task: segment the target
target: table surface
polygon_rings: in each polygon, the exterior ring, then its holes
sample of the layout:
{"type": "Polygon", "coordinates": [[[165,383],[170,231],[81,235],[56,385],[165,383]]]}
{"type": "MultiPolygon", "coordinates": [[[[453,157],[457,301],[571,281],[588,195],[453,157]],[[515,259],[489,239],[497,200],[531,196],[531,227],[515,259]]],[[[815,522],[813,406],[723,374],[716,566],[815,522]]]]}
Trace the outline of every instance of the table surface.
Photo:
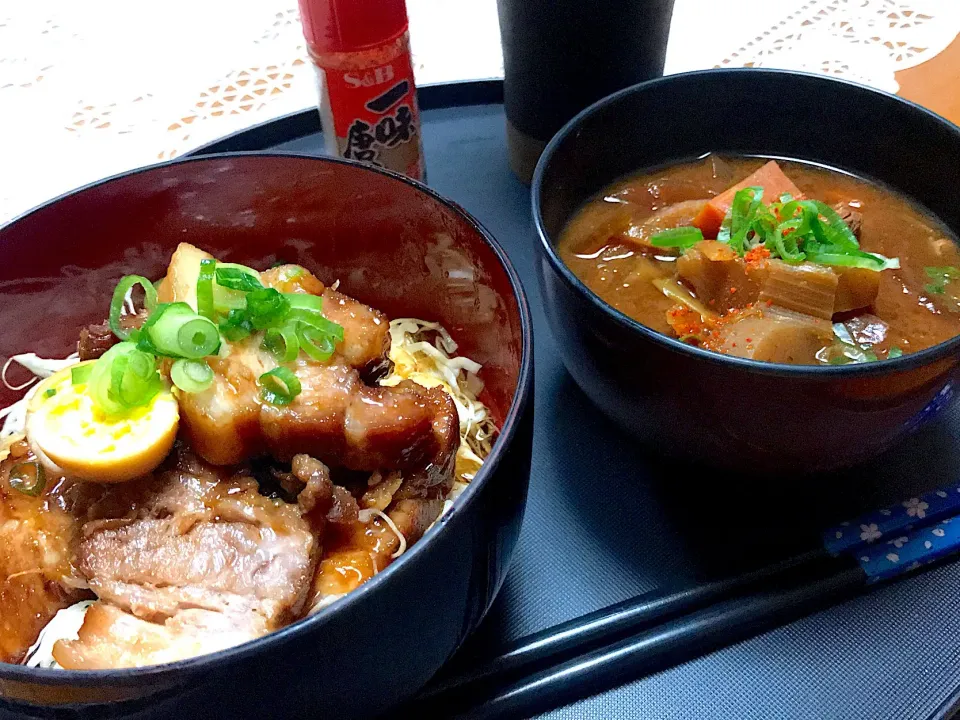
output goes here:
{"type": "MultiPolygon", "coordinates": [[[[0,223],[66,190],[130,168],[173,158],[217,137],[313,104],[316,100],[315,78],[307,60],[295,1],[277,0],[238,3],[227,0],[176,0],[147,4],[113,0],[83,3],[72,0],[3,0],[0,5],[0,131],[5,169],[0,178],[0,223]]],[[[677,0],[666,65],[667,73],[719,66],[746,65],[799,68],[857,80],[910,97],[955,120],[960,120],[960,95],[954,90],[960,77],[960,2],[947,0],[677,0]]],[[[495,0],[407,0],[418,84],[503,76],[495,0]]]]}

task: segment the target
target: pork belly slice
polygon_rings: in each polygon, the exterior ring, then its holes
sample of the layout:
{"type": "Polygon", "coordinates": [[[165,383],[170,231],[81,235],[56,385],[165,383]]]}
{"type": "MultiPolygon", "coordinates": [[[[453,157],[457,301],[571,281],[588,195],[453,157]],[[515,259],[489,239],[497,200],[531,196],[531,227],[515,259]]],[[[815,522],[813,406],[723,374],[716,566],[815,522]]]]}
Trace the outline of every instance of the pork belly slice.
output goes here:
{"type": "Polygon", "coordinates": [[[147,621],[110,604],[97,602],[88,609],[77,639],[55,643],[53,657],[63,668],[79,670],[98,670],[151,665],[172,662],[222,650],[262,636],[268,631],[262,617],[256,614],[241,616],[229,616],[218,612],[199,609],[182,610],[161,623],[147,621]]]}
{"type": "Polygon", "coordinates": [[[316,536],[298,506],[259,495],[256,480],[243,473],[235,475],[206,464],[180,447],[168,467],[154,477],[117,487],[90,512],[91,519],[83,525],[76,566],[101,601],[96,612],[89,611],[78,641],[60,641],[55,647],[55,656],[64,667],[113,667],[163,662],[213,651],[257,637],[294,620],[302,609],[316,565],[319,545],[316,536]],[[100,647],[116,640],[116,648],[100,647]]]}
{"type": "Polygon", "coordinates": [[[178,526],[182,519],[145,519],[114,529],[108,527],[95,531],[80,544],[79,567],[100,599],[113,603],[145,619],[157,620],[172,616],[181,610],[195,608],[242,614],[257,613],[272,627],[277,626],[299,608],[312,565],[311,561],[315,540],[305,526],[299,529],[273,528],[242,522],[198,521],[184,533],[178,526]]]}
{"type": "Polygon", "coordinates": [[[26,442],[18,441],[11,446],[9,455],[0,464],[0,662],[15,663],[20,662],[43,628],[60,610],[89,596],[73,565],[75,550],[80,537],[81,523],[76,516],[99,491],[86,483],[74,482],[48,474],[44,490],[37,496],[27,495],[10,486],[10,470],[19,463],[37,461],[26,442]]]}
{"type": "Polygon", "coordinates": [[[445,465],[447,457],[455,454],[459,444],[459,422],[455,405],[449,395],[440,387],[427,389],[408,380],[391,387],[367,386],[360,381],[357,371],[342,365],[319,365],[300,359],[293,369],[301,385],[301,391],[288,406],[264,404],[261,409],[260,423],[270,452],[277,460],[290,461],[297,453],[307,453],[329,465],[373,472],[384,468],[406,470],[420,469],[433,465],[445,465]]]}

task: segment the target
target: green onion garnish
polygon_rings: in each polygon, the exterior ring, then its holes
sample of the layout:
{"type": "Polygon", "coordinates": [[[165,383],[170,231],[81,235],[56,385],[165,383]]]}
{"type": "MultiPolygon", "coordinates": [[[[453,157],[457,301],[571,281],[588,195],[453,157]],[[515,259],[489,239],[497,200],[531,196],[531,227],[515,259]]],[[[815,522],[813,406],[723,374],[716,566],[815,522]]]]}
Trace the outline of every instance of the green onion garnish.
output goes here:
{"type": "Polygon", "coordinates": [[[665,230],[651,237],[650,241],[652,245],[659,247],[679,248],[684,250],[694,246],[699,242],[703,240],[702,232],[697,228],[691,227],[680,227],[665,230]]]}
{"type": "Polygon", "coordinates": [[[892,346],[888,352],[887,359],[894,359],[902,357],[903,353],[902,349],[896,346],[892,346]]]}
{"type": "Polygon", "coordinates": [[[9,483],[12,488],[28,496],[36,497],[41,494],[46,484],[45,471],[42,465],[37,462],[24,462],[12,467],[9,474],[9,483]]]}
{"type": "Polygon", "coordinates": [[[214,315],[214,287],[216,259],[203,259],[200,263],[200,270],[197,283],[197,301],[198,311],[200,315],[209,319],[213,319],[214,315]]]}
{"type": "Polygon", "coordinates": [[[900,267],[899,260],[895,258],[889,258],[856,250],[846,254],[840,253],[831,253],[811,252],[807,254],[807,259],[812,262],[824,265],[857,268],[878,271],[889,269],[895,269],[900,267]]]}
{"type": "Polygon", "coordinates": [[[312,359],[322,362],[329,360],[335,349],[336,344],[343,341],[343,330],[342,326],[320,317],[310,323],[300,322],[297,329],[297,336],[301,349],[312,359]]]}
{"type": "Polygon", "coordinates": [[[156,358],[151,354],[138,349],[134,342],[121,342],[111,348],[99,359],[94,363],[88,381],[89,391],[94,401],[105,414],[116,415],[124,414],[134,408],[147,405],[164,387],[158,372],[156,358]]]}
{"type": "Polygon", "coordinates": [[[928,292],[934,294],[944,294],[946,290],[946,286],[956,279],[960,278],[960,269],[952,266],[946,266],[942,267],[926,267],[925,272],[932,282],[923,287],[928,292]]]}
{"type": "Polygon", "coordinates": [[[74,386],[87,383],[93,370],[93,363],[71,368],[71,384],[74,386]]]}
{"type": "Polygon", "coordinates": [[[136,275],[129,275],[123,277],[115,288],[110,305],[108,322],[113,333],[122,340],[126,340],[130,335],[130,331],[121,327],[120,320],[124,307],[126,296],[133,286],[139,284],[143,288],[145,295],[144,304],[147,310],[152,311],[156,305],[157,299],[157,292],[152,282],[142,276],[136,275]]]}
{"type": "Polygon", "coordinates": [[[44,397],[46,398],[50,398],[56,395],[56,389],[52,388],[50,388],[44,391],[44,397]]]}
{"type": "Polygon", "coordinates": [[[263,347],[273,353],[280,362],[287,363],[295,360],[300,350],[300,344],[297,335],[296,323],[289,323],[281,327],[267,329],[264,338],[263,347]]]}
{"type": "Polygon", "coordinates": [[[243,309],[234,309],[229,312],[228,316],[220,321],[219,326],[220,333],[230,342],[237,342],[249,336],[254,330],[253,326],[243,309]]]}
{"type": "Polygon", "coordinates": [[[763,192],[763,187],[748,187],[740,190],[736,193],[729,212],[730,216],[729,230],[730,236],[728,242],[741,256],[747,251],[746,241],[748,233],[754,229],[754,222],[761,207],[763,192]]]}
{"type": "Polygon", "coordinates": [[[246,312],[252,326],[257,329],[264,329],[274,326],[285,318],[290,308],[290,302],[278,291],[271,288],[260,288],[246,293],[246,312]]]}
{"type": "Polygon", "coordinates": [[[193,359],[179,359],[173,363],[170,373],[171,380],[179,389],[189,393],[197,393],[207,389],[212,384],[214,377],[213,371],[205,361],[193,359]]]}
{"type": "Polygon", "coordinates": [[[233,264],[221,264],[216,270],[216,283],[222,287],[243,292],[250,292],[264,287],[258,278],[256,271],[246,267],[233,264]]]}
{"type": "Polygon", "coordinates": [[[211,320],[199,316],[182,323],[179,327],[177,334],[177,339],[181,355],[186,358],[201,358],[216,353],[220,345],[220,336],[217,328],[211,320]]]}
{"type": "Polygon", "coordinates": [[[138,347],[142,350],[159,355],[178,358],[199,358],[216,353],[220,345],[220,336],[216,325],[210,319],[197,315],[187,303],[169,303],[160,305],[143,326],[138,337],[138,347]]]}
{"type": "Polygon", "coordinates": [[[260,376],[259,381],[261,385],[261,396],[264,401],[274,405],[282,406],[289,405],[302,389],[300,381],[290,369],[285,367],[279,367],[260,376]]]}
{"type": "Polygon", "coordinates": [[[304,310],[310,312],[319,314],[322,310],[322,297],[304,293],[284,293],[283,296],[288,301],[291,308],[295,310],[304,310]]]}
{"type": "MultiPolygon", "coordinates": [[[[184,392],[199,392],[210,386],[215,375],[203,358],[219,352],[222,337],[231,342],[241,341],[260,329],[264,331],[262,347],[273,353],[280,362],[294,362],[301,351],[316,361],[327,362],[344,338],[343,328],[323,317],[321,297],[302,293],[284,293],[263,286],[258,272],[246,266],[206,259],[201,261],[196,290],[198,313],[185,302],[157,304],[154,286],[139,276],[128,276],[118,285],[111,308],[113,324],[117,325],[128,290],[137,283],[144,286],[150,315],[141,328],[125,334],[127,341],[116,345],[94,364],[72,369],[73,384],[87,383],[93,399],[105,414],[120,414],[148,403],[163,387],[157,368],[157,357],[175,358],[169,373],[174,384],[184,392]]],[[[261,394],[265,401],[279,405],[289,404],[302,387],[290,369],[281,367],[260,376],[261,394]]],[[[295,276],[303,271],[294,269],[284,275],[295,276]]]]}
{"type": "MultiPolygon", "coordinates": [[[[762,203],[763,187],[747,187],[736,192],[732,203],[721,224],[717,240],[729,245],[741,256],[756,247],[763,246],[769,251],[771,257],[795,264],[806,261],[829,266],[859,268],[877,271],[900,268],[898,259],[862,251],[854,233],[834,208],[817,200],[796,200],[786,193],[769,205],[762,203]]],[[[651,239],[652,245],[687,248],[697,243],[696,227],[682,227],[662,232],[651,239]]],[[[950,270],[960,275],[956,268],[928,268],[928,276],[937,281],[926,286],[928,292],[943,292],[943,275],[929,271],[950,270]]]]}

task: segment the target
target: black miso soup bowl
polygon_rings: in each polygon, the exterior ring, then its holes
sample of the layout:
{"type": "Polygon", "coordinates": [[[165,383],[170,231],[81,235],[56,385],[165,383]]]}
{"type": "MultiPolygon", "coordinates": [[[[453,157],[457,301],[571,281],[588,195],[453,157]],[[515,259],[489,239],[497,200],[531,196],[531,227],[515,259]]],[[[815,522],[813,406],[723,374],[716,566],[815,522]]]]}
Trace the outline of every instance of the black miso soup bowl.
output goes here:
{"type": "MultiPolygon", "coordinates": [[[[188,240],[223,259],[264,268],[280,260],[304,265],[328,284],[339,278],[341,290],[384,311],[390,317],[418,317],[442,322],[460,344],[459,352],[483,363],[484,395],[502,431],[483,468],[446,516],[395,563],[353,592],[314,615],[270,635],[232,649],[168,665],[112,671],[42,670],[0,663],[0,718],[10,709],[20,716],[169,718],[260,717],[351,718],[372,716],[409,696],[425,683],[478,624],[501,584],[518,535],[529,480],[533,414],[532,330],[528,306],[516,274],[497,242],[469,214],[426,187],[401,176],[344,161],[273,154],[235,154],[187,160],[131,172],[63,196],[0,228],[0,364],[13,353],[32,351],[47,357],[63,357],[75,350],[79,327],[103,320],[115,282],[129,272],[160,278],[177,243],[188,240]]],[[[16,397],[2,389],[0,407],[16,397]]]]}
{"type": "Polygon", "coordinates": [[[655,451],[746,471],[797,473],[832,469],[861,462],[890,447],[942,411],[955,398],[960,338],[893,360],[849,366],[796,366],[764,363],[706,352],[655,332],[606,304],[566,267],[555,250],[562,228],[587,199],[623,176],[698,157],[710,152],[792,158],[824,164],[881,182],[919,203],[939,218],[956,237],[960,232],[960,129],[936,115],[900,98],[851,83],[802,73],[753,69],[724,69],[669,76],[631,87],[601,100],[575,117],[555,136],[540,159],[533,182],[532,205],[539,238],[539,274],[546,311],[566,367],[585,393],[604,411],[655,451]]]}

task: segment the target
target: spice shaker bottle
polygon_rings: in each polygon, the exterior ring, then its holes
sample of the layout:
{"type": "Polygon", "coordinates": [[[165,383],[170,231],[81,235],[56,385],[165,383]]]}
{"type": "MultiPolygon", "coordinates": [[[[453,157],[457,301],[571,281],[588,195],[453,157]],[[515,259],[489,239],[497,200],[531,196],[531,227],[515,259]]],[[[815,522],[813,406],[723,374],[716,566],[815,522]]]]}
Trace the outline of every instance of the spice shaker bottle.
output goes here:
{"type": "Polygon", "coordinates": [[[327,152],[342,157],[366,162],[424,180],[425,173],[420,132],[420,124],[410,52],[407,15],[404,0],[299,0],[302,22],[310,56],[317,72],[322,126],[327,152]]]}
{"type": "Polygon", "coordinates": [[[600,98],[625,87],[662,75],[674,0],[497,0],[505,73],[504,98],[507,121],[507,138],[511,168],[522,181],[529,183],[538,159],[548,141],[573,116],[600,98]]]}

